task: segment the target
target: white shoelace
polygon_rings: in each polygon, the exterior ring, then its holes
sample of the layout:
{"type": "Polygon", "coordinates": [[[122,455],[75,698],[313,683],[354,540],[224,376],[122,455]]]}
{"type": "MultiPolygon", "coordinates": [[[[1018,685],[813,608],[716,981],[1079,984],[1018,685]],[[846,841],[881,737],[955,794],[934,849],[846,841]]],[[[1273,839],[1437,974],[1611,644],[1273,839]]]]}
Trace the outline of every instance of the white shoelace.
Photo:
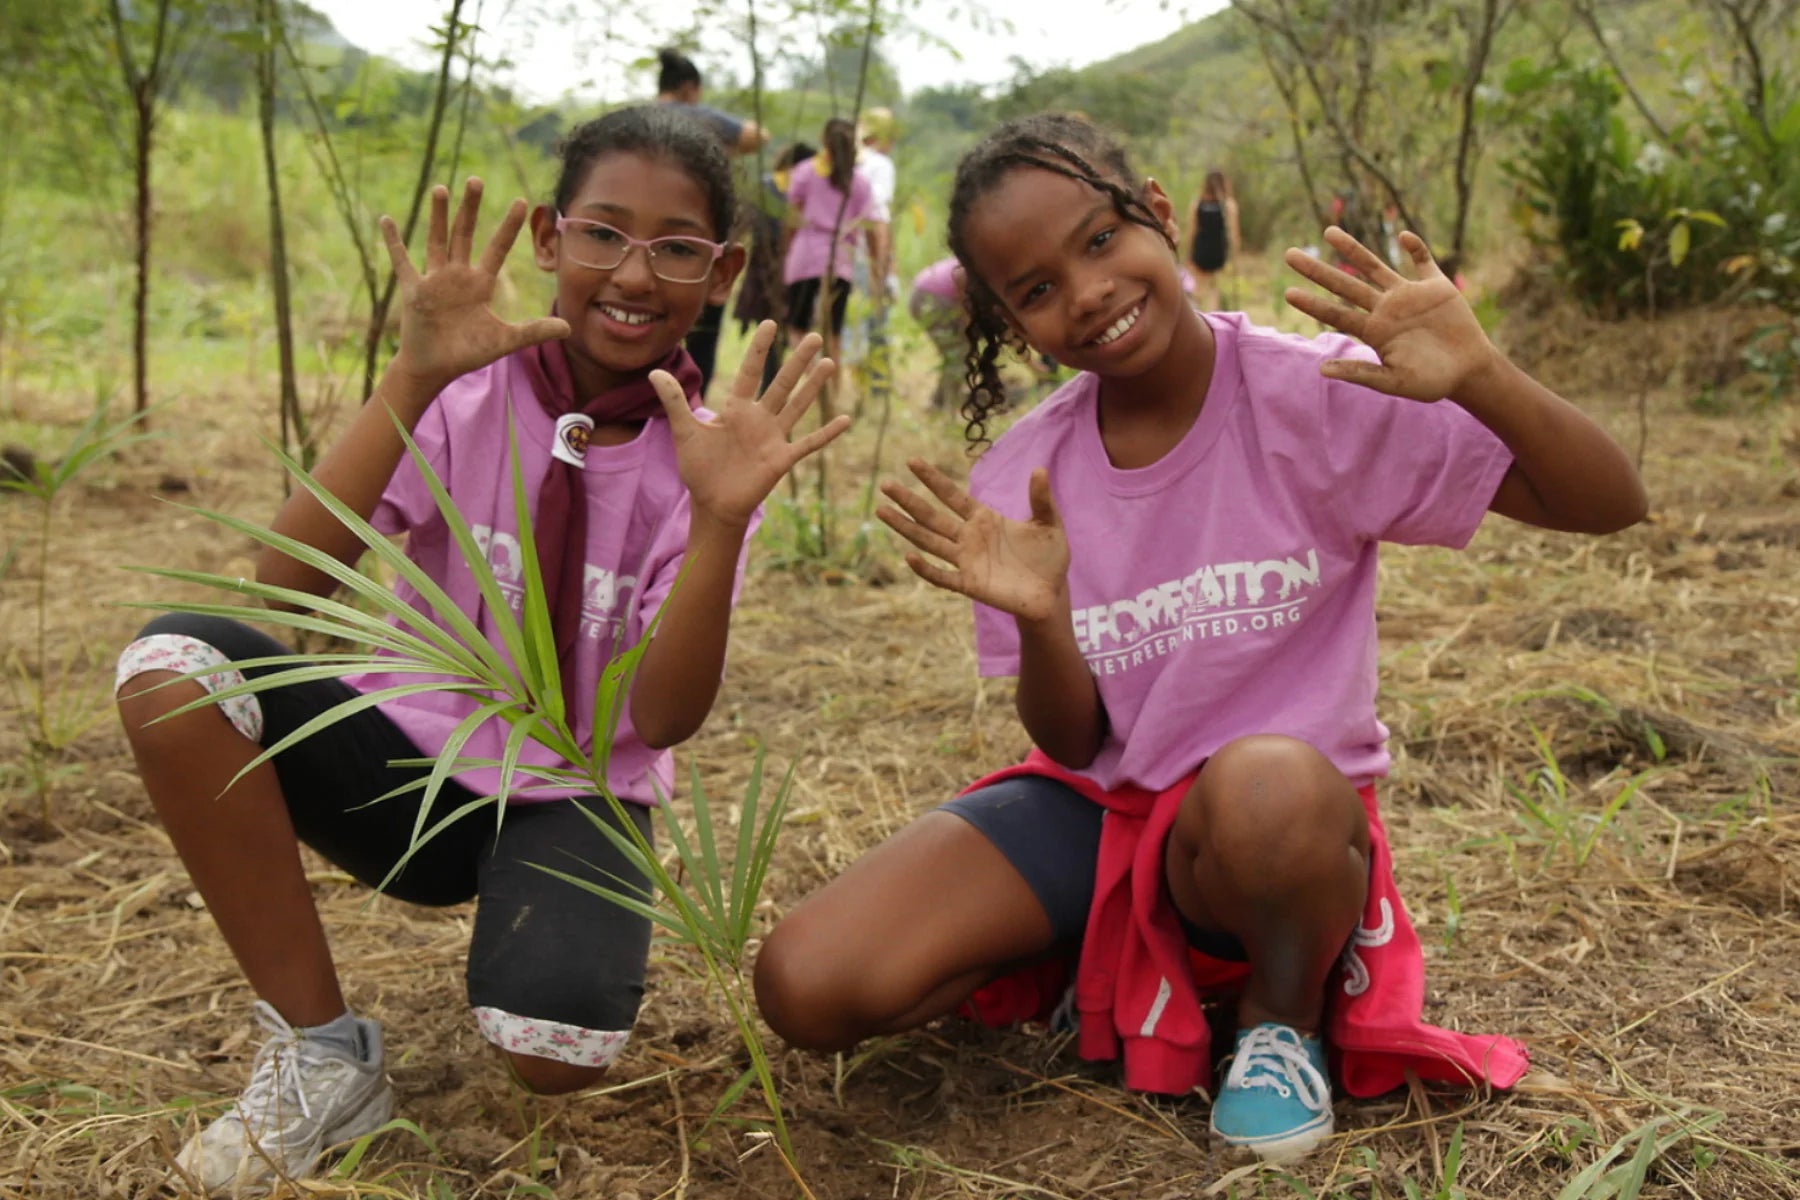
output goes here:
{"type": "Polygon", "coordinates": [[[301,1073],[301,1036],[269,1003],[258,1000],[253,1007],[259,1024],[272,1035],[258,1052],[253,1064],[251,1080],[238,1101],[239,1119],[260,1131],[295,1104],[307,1119],[312,1116],[301,1073]]]}
{"type": "Polygon", "coordinates": [[[1313,1063],[1296,1032],[1286,1026],[1261,1025],[1248,1032],[1239,1046],[1225,1082],[1226,1088],[1272,1088],[1284,1099],[1296,1095],[1304,1106],[1317,1114],[1326,1111],[1330,1103],[1329,1083],[1313,1063]]]}

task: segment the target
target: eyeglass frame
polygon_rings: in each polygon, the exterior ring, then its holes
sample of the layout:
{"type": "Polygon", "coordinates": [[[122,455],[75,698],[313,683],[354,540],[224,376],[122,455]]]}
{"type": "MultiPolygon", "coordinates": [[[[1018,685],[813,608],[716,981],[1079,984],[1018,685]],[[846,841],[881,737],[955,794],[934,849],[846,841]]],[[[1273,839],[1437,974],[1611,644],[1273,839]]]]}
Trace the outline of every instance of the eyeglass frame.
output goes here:
{"type": "Polygon", "coordinates": [[[585,218],[569,217],[557,211],[554,227],[559,236],[571,225],[598,227],[610,230],[624,241],[625,245],[618,262],[611,267],[599,267],[580,262],[571,255],[572,261],[591,270],[616,270],[623,266],[633,250],[640,246],[645,248],[647,261],[654,276],[666,282],[680,284],[703,283],[730,247],[730,243],[717,242],[694,235],[667,235],[650,239],[637,239],[606,222],[585,218]],[[711,249],[713,257],[698,278],[688,280],[670,279],[657,270],[655,249],[658,244],[668,242],[698,243],[711,249]]]}

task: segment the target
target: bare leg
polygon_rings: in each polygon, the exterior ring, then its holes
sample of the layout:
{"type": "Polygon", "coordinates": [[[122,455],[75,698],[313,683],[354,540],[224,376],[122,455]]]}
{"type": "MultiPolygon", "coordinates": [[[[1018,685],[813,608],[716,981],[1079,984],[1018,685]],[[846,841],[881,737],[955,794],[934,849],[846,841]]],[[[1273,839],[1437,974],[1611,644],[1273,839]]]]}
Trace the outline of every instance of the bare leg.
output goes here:
{"type": "Polygon", "coordinates": [[[824,1051],[847,1049],[865,1038],[910,1029],[949,1012],[1002,968],[1049,951],[1054,937],[1049,918],[1028,883],[984,834],[953,813],[930,812],[900,831],[800,905],[772,931],[756,961],[755,984],[760,1010],[771,1027],[793,1045],[824,1051]]]}
{"type": "Polygon", "coordinates": [[[1197,306],[1204,311],[1209,312],[1217,311],[1221,303],[1221,296],[1218,273],[1192,268],[1196,277],[1194,295],[1197,306]]]}
{"type": "Polygon", "coordinates": [[[1235,934],[1246,947],[1252,970],[1238,1009],[1240,1029],[1274,1021],[1312,1035],[1321,1025],[1326,976],[1360,920],[1367,892],[1370,845],[1366,813],[1352,784],[1318,750],[1291,738],[1258,735],[1231,742],[1210,759],[1186,797],[1166,847],[1165,868],[1175,906],[1193,924],[1235,934]]]}
{"type": "Polygon", "coordinates": [[[204,694],[192,681],[150,691],[156,684],[179,677],[177,673],[157,670],[130,679],[119,692],[118,707],[147,792],[199,892],[252,987],[293,1026],[327,1024],[346,1010],[331,955],[304,872],[296,838],[273,766],[264,763],[224,792],[227,783],[261,750],[211,706],[151,726],[150,721],[204,694]]]}
{"type": "Polygon", "coordinates": [[[502,1051],[516,1082],[537,1095],[558,1095],[578,1091],[597,1085],[606,1074],[606,1068],[577,1065],[511,1051],[502,1051]]]}

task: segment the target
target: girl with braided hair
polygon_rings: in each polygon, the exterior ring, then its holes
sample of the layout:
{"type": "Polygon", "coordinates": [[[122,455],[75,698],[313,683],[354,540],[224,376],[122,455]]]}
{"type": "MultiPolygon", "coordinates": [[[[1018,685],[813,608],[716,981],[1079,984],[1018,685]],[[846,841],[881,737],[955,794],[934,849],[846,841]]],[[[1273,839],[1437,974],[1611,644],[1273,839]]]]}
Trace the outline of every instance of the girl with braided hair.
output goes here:
{"type": "Polygon", "coordinates": [[[1526,1071],[1525,1049],[1507,1038],[1454,1033],[1423,1022],[1423,953],[1397,893],[1374,789],[1390,762],[1376,708],[1375,592],[1379,541],[1463,546],[1489,510],[1542,527],[1605,534],[1641,519],[1646,497],[1627,456],[1592,420],[1527,376],[1494,347],[1417,236],[1401,236],[1416,278],[1406,279],[1338,229],[1327,240],[1366,271],[1356,278],[1291,249],[1287,264],[1332,295],[1292,289],[1287,302],[1341,332],[1306,340],[1192,308],[1179,287],[1175,207],[1104,132],[1080,118],[1044,114],[1004,125],[960,162],[949,217],[949,240],[964,271],[970,320],[968,440],[980,445],[1006,397],[996,365],[1003,346],[1021,343],[1082,373],[1005,432],[975,465],[967,491],[923,461],[910,464],[925,492],[889,482],[881,518],[919,551],[907,561],[925,580],[973,599],[980,672],[1017,677],[1016,711],[1034,746],[1029,757],[916,820],[791,912],[764,943],[755,977],[768,1023],[796,1045],[834,1051],[965,1008],[982,1019],[1073,1019],[1085,1058],[1122,1058],[1127,1086],[1178,1095],[1209,1083],[1213,1018],[1232,1064],[1212,1094],[1214,1132],[1271,1160],[1305,1154],[1333,1132],[1333,1089],[1367,1097],[1421,1078],[1507,1088],[1526,1071]]]}

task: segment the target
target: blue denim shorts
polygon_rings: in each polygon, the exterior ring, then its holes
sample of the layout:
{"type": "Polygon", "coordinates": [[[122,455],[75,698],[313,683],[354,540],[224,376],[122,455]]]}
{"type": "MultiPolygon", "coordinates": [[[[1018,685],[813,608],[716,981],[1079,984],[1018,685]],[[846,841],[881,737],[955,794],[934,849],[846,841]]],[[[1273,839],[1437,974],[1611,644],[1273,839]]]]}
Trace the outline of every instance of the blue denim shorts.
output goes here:
{"type": "MultiPolygon", "coordinates": [[[[1048,915],[1058,944],[1076,944],[1082,940],[1093,901],[1095,872],[1104,809],[1059,780],[1024,774],[961,795],[941,806],[978,828],[1023,876],[1048,915]]],[[[1248,961],[1244,948],[1236,935],[1195,926],[1177,913],[1191,946],[1205,955],[1228,962],[1248,961]]]]}

